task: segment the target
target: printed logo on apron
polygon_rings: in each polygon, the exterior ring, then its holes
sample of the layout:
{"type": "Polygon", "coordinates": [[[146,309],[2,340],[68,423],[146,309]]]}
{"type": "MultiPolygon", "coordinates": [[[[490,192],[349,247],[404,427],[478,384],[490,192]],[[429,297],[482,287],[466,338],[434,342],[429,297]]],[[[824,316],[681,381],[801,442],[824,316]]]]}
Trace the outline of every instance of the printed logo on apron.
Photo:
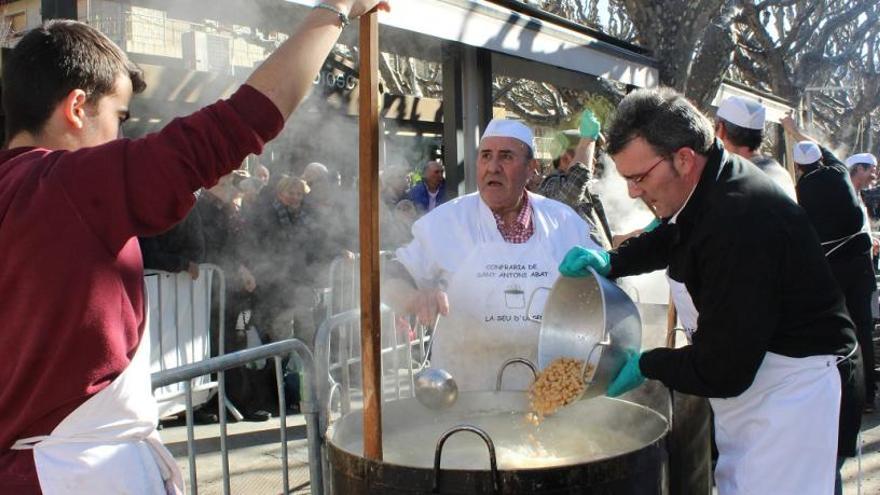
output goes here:
{"type": "MultiPolygon", "coordinates": [[[[523,357],[536,363],[539,325],[528,316],[540,319],[547,296],[546,291],[537,291],[531,309],[531,315],[526,315],[528,301],[538,288],[551,286],[558,276],[557,262],[546,249],[536,233],[527,243],[513,244],[502,242],[488,242],[480,244],[469,253],[449,282],[448,289],[450,314],[438,322],[437,339],[431,360],[432,365],[446,370],[454,377],[461,391],[494,390],[496,375],[505,360],[515,357],[523,357]]],[[[533,380],[533,375],[525,367],[513,366],[506,371],[502,388],[506,390],[525,390],[533,380]]]]}

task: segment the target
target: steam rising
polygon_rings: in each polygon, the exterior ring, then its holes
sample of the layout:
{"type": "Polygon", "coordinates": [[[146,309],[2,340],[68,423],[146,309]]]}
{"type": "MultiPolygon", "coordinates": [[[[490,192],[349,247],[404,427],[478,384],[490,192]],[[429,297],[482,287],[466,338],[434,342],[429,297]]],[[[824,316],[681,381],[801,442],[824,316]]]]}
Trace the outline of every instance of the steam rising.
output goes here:
{"type": "MultiPolygon", "coordinates": [[[[604,174],[595,186],[594,190],[600,197],[605,208],[610,227],[615,234],[622,234],[643,228],[653,220],[654,216],[640,200],[628,197],[626,180],[617,172],[616,166],[610,158],[604,157],[604,174]]],[[[667,304],[669,300],[669,288],[663,271],[620,279],[618,282],[635,301],[659,304],[667,304]]]]}

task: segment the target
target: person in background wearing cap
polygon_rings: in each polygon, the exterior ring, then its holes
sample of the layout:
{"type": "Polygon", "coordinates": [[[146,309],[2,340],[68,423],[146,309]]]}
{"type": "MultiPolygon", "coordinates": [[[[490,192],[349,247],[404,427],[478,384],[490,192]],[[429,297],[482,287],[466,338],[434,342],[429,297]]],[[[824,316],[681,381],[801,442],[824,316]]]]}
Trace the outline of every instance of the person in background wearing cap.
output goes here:
{"type": "MultiPolygon", "coordinates": [[[[526,308],[530,295],[539,287],[551,287],[558,275],[557,267],[568,248],[583,243],[598,248],[589,238],[589,227],[571,208],[559,202],[526,191],[525,184],[535,164],[532,131],[517,121],[496,119],[488,124],[479,144],[477,163],[477,192],[462,196],[441,205],[413,225],[413,241],[396,251],[396,263],[389,264],[384,292],[391,296],[389,302],[399,313],[416,314],[422,323],[433,323],[437,313],[447,316],[437,320],[431,359],[432,366],[447,370],[455,379],[460,390],[490,390],[494,385],[496,374],[505,360],[517,356],[536,361],[539,325],[528,317],[542,314],[543,301],[538,298],[531,308],[526,308]]],[[[505,376],[505,389],[525,389],[532,380],[531,372],[515,366],[505,376]]]]}
{"type": "Polygon", "coordinates": [[[150,382],[150,352],[142,258],[136,236],[158,235],[183,219],[195,202],[194,191],[213,185],[280,132],[285,122],[312,86],[312,81],[349,20],[378,5],[386,10],[389,4],[372,0],[329,0],[308,13],[286,41],[266,59],[230,97],[172,121],[159,132],[137,139],[121,139],[121,125],[128,117],[132,96],[146,89],[142,73],[110,39],[86,23],[55,19],[26,33],[3,58],[2,93],[7,142],[0,154],[0,322],[0,411],[0,493],[22,495],[43,493],[73,495],[183,493],[183,481],[178,465],[156,434],[157,410],[150,382]]]}
{"type": "MultiPolygon", "coordinates": [[[[872,265],[876,275],[877,263],[876,258],[880,252],[880,242],[873,232],[870,215],[863,196],[865,190],[869,189],[874,183],[876,179],[876,172],[877,160],[876,156],[870,153],[858,153],[847,158],[844,162],[850,173],[850,178],[857,195],[864,219],[864,225],[863,230],[869,234],[872,244],[872,265]]],[[[878,307],[878,291],[876,287],[870,298],[872,319],[880,319],[880,307],[878,307]]],[[[876,356],[873,368],[866,367],[866,373],[870,373],[876,386],[877,377],[876,368],[876,356]]],[[[872,410],[874,405],[868,402],[867,409],[872,410]]],[[[870,339],[873,341],[873,332],[870,339]]]]}
{"type": "Polygon", "coordinates": [[[716,114],[715,129],[716,136],[722,140],[727,151],[741,156],[752,162],[774,180],[793,201],[797,201],[794,183],[790,174],[773,158],[759,153],[764,137],[765,107],[756,101],[738,96],[731,96],[722,101],[716,114]]]}
{"type": "MultiPolygon", "coordinates": [[[[870,300],[876,287],[871,257],[871,241],[868,232],[864,230],[865,221],[858,196],[849,179],[849,174],[844,164],[831,152],[801,130],[791,116],[785,116],[781,123],[787,134],[797,141],[793,148],[793,160],[797,166],[799,175],[796,186],[799,203],[805,211],[818,235],[824,253],[838,286],[844,294],[848,313],[855,326],[860,350],[857,354],[861,359],[851,361],[855,366],[841,367],[841,373],[854,373],[858,378],[858,382],[845,382],[841,410],[838,466],[841,467],[846,458],[855,456],[862,409],[873,411],[875,399],[875,389],[872,370],[875,361],[871,336],[873,325],[870,300]],[[847,385],[855,385],[855,390],[850,390],[847,385]]],[[[837,492],[842,489],[838,468],[837,492]]]]}
{"type": "Polygon", "coordinates": [[[623,99],[607,132],[608,149],[632,197],[645,200],[664,221],[654,229],[627,240],[611,253],[576,247],[566,255],[559,272],[567,276],[587,276],[589,267],[606,276],[617,278],[666,268],[671,285],[687,289],[671,291],[682,324],[693,331],[691,344],[678,348],[660,348],[632,354],[608,389],[608,396],[617,396],[638,387],[646,378],[658,380],[675,391],[709,398],[713,412],[719,457],[714,474],[719,495],[789,494],[828,495],[834,486],[841,380],[835,365],[858,349],[852,325],[808,217],[773,181],[741,156],[727,152],[714,134],[713,124],[680,94],[669,88],[633,91],[623,99]]]}
{"type": "MultiPolygon", "coordinates": [[[[864,197],[865,191],[869,189],[874,185],[877,178],[876,172],[877,160],[876,156],[870,153],[858,153],[847,158],[844,163],[850,172],[850,179],[856,192],[865,221],[864,229],[871,236],[872,246],[872,256],[877,257],[880,252],[880,240],[874,235],[870,215],[864,197]]],[[[873,314],[875,318],[880,317],[877,312],[877,298],[872,295],[872,304],[873,314]]]]}
{"type": "Polygon", "coordinates": [[[858,153],[847,158],[844,163],[848,169],[850,174],[850,180],[856,192],[859,203],[862,210],[865,223],[863,229],[871,235],[872,245],[872,255],[876,256],[880,247],[880,242],[872,235],[871,220],[862,193],[873,185],[877,177],[876,174],[877,158],[871,153],[858,153]]]}
{"type": "Polygon", "coordinates": [[[594,241],[606,249],[611,249],[612,234],[600,198],[590,190],[590,183],[594,176],[594,155],[597,141],[600,137],[601,124],[588,108],[582,114],[579,129],[575,131],[567,131],[559,135],[565,149],[554,163],[556,169],[542,181],[537,192],[547,197],[564,203],[573,208],[590,226],[590,234],[594,241]]]}

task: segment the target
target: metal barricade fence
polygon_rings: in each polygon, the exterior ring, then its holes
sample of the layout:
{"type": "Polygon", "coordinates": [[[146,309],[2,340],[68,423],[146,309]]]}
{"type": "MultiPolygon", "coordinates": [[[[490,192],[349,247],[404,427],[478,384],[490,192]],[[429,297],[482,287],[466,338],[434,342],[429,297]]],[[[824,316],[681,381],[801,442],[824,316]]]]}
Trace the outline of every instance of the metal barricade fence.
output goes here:
{"type": "MultiPolygon", "coordinates": [[[[325,366],[318,376],[319,380],[326,380],[330,388],[339,392],[340,412],[345,413],[351,410],[353,385],[359,385],[360,362],[359,257],[340,256],[330,264],[330,276],[331,288],[327,294],[326,307],[327,311],[326,318],[316,334],[315,348],[319,371],[325,366]]],[[[395,398],[404,398],[412,395],[413,375],[424,363],[429,330],[423,325],[412,326],[410,321],[397,317],[389,307],[383,305],[381,309],[382,357],[383,375],[394,373],[382,382],[392,388],[383,390],[395,398]]],[[[381,252],[383,262],[391,258],[391,252],[381,252]]]]}
{"type": "Polygon", "coordinates": [[[279,407],[283,494],[290,493],[288,466],[286,417],[284,413],[286,400],[284,387],[282,358],[289,356],[292,362],[297,364],[303,375],[300,407],[306,423],[310,481],[313,494],[323,495],[323,478],[321,454],[321,444],[317,403],[315,361],[307,345],[296,339],[290,339],[223,355],[151,374],[153,390],[182,382],[186,401],[187,449],[188,453],[190,491],[192,495],[198,495],[193,418],[193,380],[214,373],[218,374],[219,395],[220,443],[224,495],[231,494],[229,459],[226,409],[222,405],[226,399],[225,382],[225,371],[257,361],[270,358],[274,358],[279,407]]]}
{"type": "MultiPolygon", "coordinates": [[[[320,408],[328,413],[348,414],[361,398],[361,361],[359,325],[360,309],[354,309],[333,316],[322,323],[317,332],[315,353],[317,386],[320,408]]],[[[413,396],[414,375],[425,365],[425,356],[420,350],[430,337],[403,338],[394,325],[394,314],[389,307],[381,305],[382,337],[381,361],[382,373],[382,393],[385,401],[408,398],[413,396]]],[[[322,431],[327,428],[326,417],[322,417],[322,431]]],[[[419,335],[423,335],[427,332],[422,328],[419,335]]]]}
{"type": "MultiPolygon", "coordinates": [[[[362,398],[362,381],[360,336],[359,257],[339,257],[330,264],[330,289],[326,295],[326,318],[319,326],[315,338],[315,354],[318,406],[320,413],[320,437],[323,442],[327,430],[335,414],[343,415],[360,406],[362,398]]],[[[410,322],[395,315],[391,308],[383,304],[380,309],[382,388],[383,400],[387,401],[413,397],[414,375],[426,362],[426,350],[430,332],[424,325],[410,326],[410,322]]],[[[391,253],[382,252],[382,261],[391,259],[391,253]]],[[[330,485],[324,485],[325,493],[331,493],[330,485]]],[[[323,462],[328,461],[324,455],[323,462]]]]}
{"type": "MultiPolygon", "coordinates": [[[[336,415],[345,415],[353,409],[362,408],[360,333],[360,309],[353,309],[331,316],[320,325],[315,338],[315,373],[323,469],[327,470],[327,458],[323,449],[328,428],[336,415]]],[[[395,315],[388,306],[382,304],[381,311],[382,332],[381,365],[382,370],[381,393],[384,402],[414,397],[414,375],[426,363],[424,353],[426,334],[425,328],[419,326],[417,336],[413,339],[402,339],[395,323],[395,315]]],[[[324,485],[325,493],[333,493],[330,486],[324,485]]]]}

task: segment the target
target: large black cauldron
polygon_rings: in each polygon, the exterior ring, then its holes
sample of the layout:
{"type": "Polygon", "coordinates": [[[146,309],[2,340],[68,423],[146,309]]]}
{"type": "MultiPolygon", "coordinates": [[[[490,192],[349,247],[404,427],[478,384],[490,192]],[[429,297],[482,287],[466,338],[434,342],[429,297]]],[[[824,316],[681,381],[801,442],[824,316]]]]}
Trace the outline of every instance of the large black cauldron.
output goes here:
{"type": "Polygon", "coordinates": [[[667,455],[664,443],[669,424],[661,415],[645,407],[625,401],[602,397],[576,402],[546,419],[537,427],[524,419],[528,400],[523,392],[471,392],[461,394],[457,403],[449,409],[439,412],[429,410],[413,399],[385,403],[383,410],[383,440],[384,462],[377,462],[362,458],[362,411],[355,411],[337,421],[328,435],[328,450],[332,488],[334,494],[403,494],[432,493],[455,494],[493,493],[506,494],[586,494],[645,495],[666,493],[667,455]]]}

